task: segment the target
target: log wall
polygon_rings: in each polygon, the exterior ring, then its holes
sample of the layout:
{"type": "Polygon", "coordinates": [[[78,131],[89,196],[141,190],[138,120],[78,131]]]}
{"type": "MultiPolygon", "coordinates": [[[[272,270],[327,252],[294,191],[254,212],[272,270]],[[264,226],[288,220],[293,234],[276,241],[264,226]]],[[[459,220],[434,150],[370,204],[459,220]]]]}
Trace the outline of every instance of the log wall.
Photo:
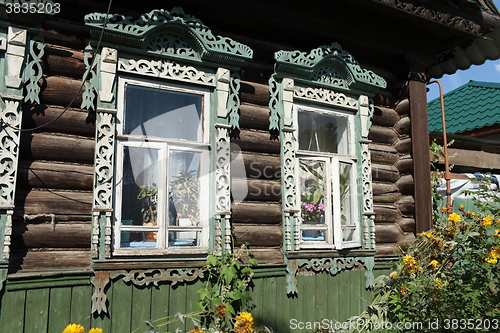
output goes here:
{"type": "Polygon", "coordinates": [[[20,159],[18,177],[10,272],[88,268],[90,263],[90,245],[95,125],[95,115],[79,108],[81,101],[81,79],[85,70],[83,59],[84,40],[75,37],[71,38],[53,29],[42,29],[41,34],[47,42],[42,63],[44,77],[41,81],[40,105],[23,105],[23,116],[20,159]],[[75,94],[77,98],[71,103],[75,94]]]}

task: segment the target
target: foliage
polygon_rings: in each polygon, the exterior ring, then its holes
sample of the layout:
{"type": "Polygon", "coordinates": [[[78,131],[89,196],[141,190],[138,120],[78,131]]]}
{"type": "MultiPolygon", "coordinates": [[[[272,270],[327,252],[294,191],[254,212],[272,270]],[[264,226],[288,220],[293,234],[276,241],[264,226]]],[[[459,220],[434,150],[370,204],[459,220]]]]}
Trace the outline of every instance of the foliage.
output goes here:
{"type": "Polygon", "coordinates": [[[151,186],[144,185],[140,186],[137,198],[142,203],[142,207],[141,211],[143,215],[144,222],[152,225],[156,225],[157,208],[157,204],[158,190],[156,184],[154,184],[151,186]]]}
{"type": "MultiPolygon", "coordinates": [[[[83,326],[82,325],[74,324],[68,324],[62,333],[85,333],[85,330],[83,326]]],[[[89,330],[88,333],[103,333],[103,330],[99,328],[93,328],[89,330]]]]}
{"type": "MultiPolygon", "coordinates": [[[[253,307],[252,300],[249,291],[252,286],[253,269],[250,267],[258,264],[245,244],[240,249],[236,250],[232,253],[225,252],[219,255],[209,255],[204,269],[207,274],[202,287],[198,291],[200,298],[199,307],[204,313],[202,323],[207,327],[212,326],[221,331],[228,331],[232,325],[242,321],[236,315],[237,312],[251,310],[253,307]],[[242,260],[247,256],[249,265],[245,265],[242,260]]],[[[248,328],[248,324],[243,327],[248,328]]]]}
{"type": "Polygon", "coordinates": [[[178,217],[187,217],[197,224],[199,221],[199,210],[198,206],[199,196],[199,183],[196,174],[196,170],[191,170],[187,171],[181,170],[178,176],[174,176],[174,180],[170,182],[170,199],[174,202],[178,217]]]}

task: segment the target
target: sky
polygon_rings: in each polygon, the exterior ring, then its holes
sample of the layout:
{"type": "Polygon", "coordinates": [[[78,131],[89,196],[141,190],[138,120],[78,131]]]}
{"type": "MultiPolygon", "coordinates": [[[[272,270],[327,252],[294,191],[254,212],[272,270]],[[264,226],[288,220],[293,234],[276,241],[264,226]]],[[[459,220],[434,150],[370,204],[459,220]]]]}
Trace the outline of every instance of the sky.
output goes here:
{"type": "MultiPolygon", "coordinates": [[[[489,60],[482,65],[473,65],[467,70],[458,70],[454,75],[445,75],[439,79],[443,86],[443,91],[445,94],[465,84],[471,80],[490,82],[500,82],[500,60],[491,61],[489,60]]],[[[430,101],[439,97],[439,89],[437,84],[433,83],[428,85],[427,101],[430,101]]],[[[500,0],[494,0],[495,5],[500,9],[500,0]]]]}

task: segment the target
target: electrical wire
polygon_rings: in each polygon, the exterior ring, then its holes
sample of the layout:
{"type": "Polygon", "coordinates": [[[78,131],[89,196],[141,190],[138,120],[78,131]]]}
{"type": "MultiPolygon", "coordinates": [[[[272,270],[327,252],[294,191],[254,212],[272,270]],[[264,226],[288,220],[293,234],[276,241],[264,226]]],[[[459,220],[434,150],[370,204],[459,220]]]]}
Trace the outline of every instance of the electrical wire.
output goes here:
{"type": "MultiPolygon", "coordinates": [[[[69,103],[57,117],[46,123],[36,127],[27,129],[17,128],[3,121],[3,119],[0,119],[2,126],[6,126],[20,132],[29,132],[37,130],[49,125],[61,118],[64,114],[71,106],[74,102],[82,90],[85,85],[86,81],[91,70],[95,65],[96,60],[97,56],[94,55],[92,63],[90,67],[86,71],[82,80],[82,84],[81,84],[79,89],[73,97],[69,103]]],[[[113,0],[109,0],[108,6],[104,23],[97,43],[96,50],[98,52],[108,20],[113,0]]]]}

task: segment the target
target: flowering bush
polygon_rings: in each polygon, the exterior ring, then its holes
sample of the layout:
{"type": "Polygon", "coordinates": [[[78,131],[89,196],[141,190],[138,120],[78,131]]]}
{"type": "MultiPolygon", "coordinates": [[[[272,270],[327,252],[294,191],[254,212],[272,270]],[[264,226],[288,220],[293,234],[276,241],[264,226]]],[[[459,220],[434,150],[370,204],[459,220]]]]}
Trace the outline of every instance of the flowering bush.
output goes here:
{"type": "MultiPolygon", "coordinates": [[[[68,324],[62,333],[85,333],[85,330],[83,326],[82,325],[74,324],[68,324]]],[[[103,333],[103,330],[99,328],[93,328],[89,330],[88,333],[103,333]]]]}

